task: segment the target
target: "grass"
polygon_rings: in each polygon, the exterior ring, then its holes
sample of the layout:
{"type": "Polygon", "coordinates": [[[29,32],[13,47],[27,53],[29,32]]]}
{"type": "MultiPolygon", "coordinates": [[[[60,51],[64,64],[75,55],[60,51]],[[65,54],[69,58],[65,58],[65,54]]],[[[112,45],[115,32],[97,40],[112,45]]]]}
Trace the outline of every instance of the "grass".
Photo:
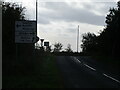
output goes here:
{"type": "MultiPolygon", "coordinates": [[[[6,88],[62,88],[64,87],[62,79],[59,71],[56,65],[55,59],[56,60],[54,56],[50,55],[46,55],[48,56],[43,56],[42,59],[42,61],[39,61],[39,58],[41,58],[41,57],[37,58],[38,60],[32,64],[35,70],[33,72],[33,70],[30,72],[24,75],[19,73],[20,74],[14,75],[4,75],[3,78],[3,89],[6,88]]],[[[21,70],[23,69],[22,67],[21,70]]],[[[27,73],[27,70],[26,71],[27,73]]]]}

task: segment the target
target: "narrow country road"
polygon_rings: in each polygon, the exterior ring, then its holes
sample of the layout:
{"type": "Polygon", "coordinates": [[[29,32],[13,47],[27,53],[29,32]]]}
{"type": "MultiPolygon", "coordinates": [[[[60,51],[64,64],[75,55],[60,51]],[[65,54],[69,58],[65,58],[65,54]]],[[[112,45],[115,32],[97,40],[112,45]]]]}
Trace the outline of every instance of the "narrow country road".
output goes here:
{"type": "Polygon", "coordinates": [[[118,79],[114,78],[110,75],[106,74],[107,73],[103,71],[105,70],[101,70],[99,66],[95,68],[92,67],[96,65],[95,64],[87,62],[84,61],[82,57],[66,56],[57,56],[57,63],[58,67],[60,70],[62,74],[64,82],[66,88],[120,88],[120,81],[118,79]]]}

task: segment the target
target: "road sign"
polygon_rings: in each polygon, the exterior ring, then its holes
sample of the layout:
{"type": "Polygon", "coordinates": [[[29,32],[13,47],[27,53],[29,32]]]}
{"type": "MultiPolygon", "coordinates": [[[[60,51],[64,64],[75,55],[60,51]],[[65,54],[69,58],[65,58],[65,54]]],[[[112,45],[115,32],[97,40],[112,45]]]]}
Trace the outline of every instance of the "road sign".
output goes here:
{"type": "Polygon", "coordinates": [[[36,36],[37,38],[36,31],[36,21],[16,21],[15,24],[15,43],[35,43],[36,41],[36,36]]]}
{"type": "Polygon", "coordinates": [[[44,42],[44,46],[49,46],[49,42],[44,42]]]}

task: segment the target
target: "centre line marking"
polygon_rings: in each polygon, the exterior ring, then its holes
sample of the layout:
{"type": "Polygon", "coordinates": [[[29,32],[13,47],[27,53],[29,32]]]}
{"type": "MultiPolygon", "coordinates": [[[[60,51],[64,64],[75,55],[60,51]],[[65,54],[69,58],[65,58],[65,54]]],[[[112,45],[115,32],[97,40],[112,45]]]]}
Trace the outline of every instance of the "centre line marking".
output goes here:
{"type": "Polygon", "coordinates": [[[119,83],[120,83],[120,81],[110,76],[108,76],[108,75],[103,73],[103,75],[119,83]]]}
{"type": "Polygon", "coordinates": [[[95,71],[97,70],[93,68],[86,64],[84,64],[85,66],[95,71]]]}

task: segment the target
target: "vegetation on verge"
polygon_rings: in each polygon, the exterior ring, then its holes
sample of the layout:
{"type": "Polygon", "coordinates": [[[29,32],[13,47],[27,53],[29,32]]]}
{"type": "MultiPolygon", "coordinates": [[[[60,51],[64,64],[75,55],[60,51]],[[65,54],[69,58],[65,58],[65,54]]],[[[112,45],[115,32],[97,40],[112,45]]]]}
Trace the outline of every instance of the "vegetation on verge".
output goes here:
{"type": "MultiPolygon", "coordinates": [[[[44,51],[44,47],[40,47],[40,49],[38,50],[34,49],[34,43],[32,44],[15,44],[15,21],[20,20],[25,20],[24,14],[24,10],[25,8],[19,6],[19,5],[8,3],[3,3],[2,8],[2,54],[3,62],[2,60],[3,78],[3,89],[6,88],[62,88],[63,86],[62,80],[56,65],[54,56],[50,55],[51,49],[51,47],[46,48],[44,51]]],[[[106,61],[108,65],[107,59],[110,62],[118,63],[120,62],[119,58],[120,52],[119,54],[120,48],[119,40],[120,36],[119,34],[120,32],[120,0],[117,4],[117,8],[110,8],[109,13],[106,18],[106,26],[99,36],[94,35],[96,34],[88,33],[83,36],[83,45],[82,43],[83,52],[81,53],[76,53],[72,52],[71,47],[69,44],[65,52],[60,52],[63,46],[61,43],[55,43],[54,46],[53,54],[56,55],[92,55],[95,57],[98,59],[106,61]],[[100,56],[98,57],[95,56],[100,56]]]]}
{"type": "Polygon", "coordinates": [[[62,85],[60,81],[58,80],[61,80],[57,70],[57,68],[55,65],[55,61],[54,56],[49,55],[49,52],[44,52],[43,47],[40,51],[34,48],[34,43],[30,44],[16,44],[15,41],[15,21],[21,21],[25,20],[24,14],[24,10],[25,8],[18,5],[14,3],[4,2],[2,4],[2,88],[41,88],[47,88],[52,87],[50,88],[58,87],[62,87],[62,85]],[[43,67],[45,66],[49,67],[47,68],[43,67]]]}
{"type": "MultiPolygon", "coordinates": [[[[36,57],[38,58],[33,60],[36,60],[32,63],[34,64],[31,64],[31,67],[35,67],[31,70],[31,69],[26,70],[26,73],[24,73],[24,68],[22,68],[22,65],[20,69],[21,71],[14,75],[4,75],[3,78],[3,89],[6,88],[62,88],[64,87],[63,83],[62,78],[56,65],[55,57],[52,55],[47,55],[43,54],[42,56],[40,55],[36,57]]],[[[25,63],[24,64],[26,67],[25,63]]]]}
{"type": "Polygon", "coordinates": [[[82,39],[83,44],[81,46],[83,50],[83,52],[88,54],[90,55],[94,54],[92,55],[96,54],[94,55],[102,55],[114,58],[119,58],[120,54],[119,52],[120,50],[120,39],[119,41],[120,35],[119,36],[120,32],[120,1],[118,1],[117,6],[117,8],[110,8],[109,13],[106,17],[106,21],[105,19],[106,24],[105,29],[104,27],[103,31],[100,32],[100,35],[96,36],[96,35],[92,33],[88,33],[83,35],[83,41],[82,39]]]}

